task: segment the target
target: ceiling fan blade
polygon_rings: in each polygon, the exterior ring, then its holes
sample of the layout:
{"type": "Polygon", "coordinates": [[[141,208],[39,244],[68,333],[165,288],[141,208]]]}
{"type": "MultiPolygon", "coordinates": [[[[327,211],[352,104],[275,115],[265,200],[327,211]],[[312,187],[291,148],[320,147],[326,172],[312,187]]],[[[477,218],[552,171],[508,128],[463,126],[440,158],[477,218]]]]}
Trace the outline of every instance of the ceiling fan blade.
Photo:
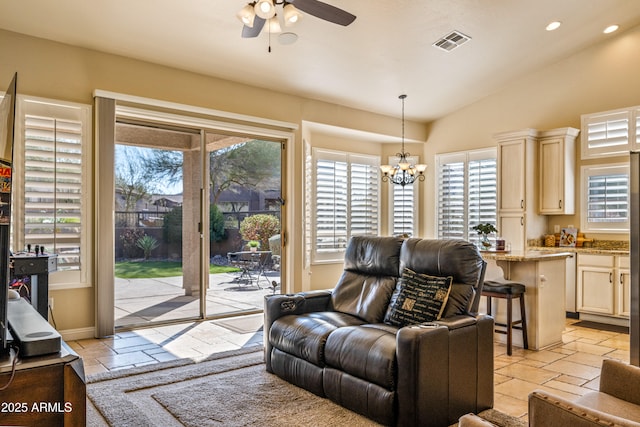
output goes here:
{"type": "Polygon", "coordinates": [[[256,16],[255,15],[253,27],[243,26],[242,33],[242,38],[252,38],[257,37],[260,33],[265,24],[266,20],[260,17],[256,16]]]}
{"type": "Polygon", "coordinates": [[[316,0],[287,0],[300,10],[316,17],[336,24],[347,26],[353,22],[356,18],[356,16],[343,10],[323,2],[316,0]]]}

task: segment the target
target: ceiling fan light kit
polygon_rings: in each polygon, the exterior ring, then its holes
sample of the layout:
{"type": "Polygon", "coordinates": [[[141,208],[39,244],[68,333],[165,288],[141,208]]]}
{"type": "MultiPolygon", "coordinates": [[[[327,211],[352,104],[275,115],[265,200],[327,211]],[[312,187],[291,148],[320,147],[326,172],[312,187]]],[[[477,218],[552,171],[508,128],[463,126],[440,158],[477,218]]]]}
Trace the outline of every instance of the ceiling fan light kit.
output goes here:
{"type": "Polygon", "coordinates": [[[237,14],[238,19],[246,26],[252,28],[254,24],[255,16],[256,16],[253,2],[244,6],[237,14]]]}
{"type": "Polygon", "coordinates": [[[284,17],[284,22],[286,27],[290,27],[301,20],[303,16],[301,12],[291,3],[285,4],[283,9],[284,17]]]}
{"type": "Polygon", "coordinates": [[[282,32],[282,31],[277,15],[276,15],[268,20],[269,30],[270,34],[277,34],[282,32]]]}
{"type": "Polygon", "coordinates": [[[283,22],[286,27],[290,27],[300,21],[304,15],[303,12],[329,22],[344,26],[350,25],[356,18],[356,16],[339,8],[317,0],[257,0],[246,5],[237,13],[237,17],[244,25],[242,32],[242,38],[256,38],[261,32],[266,23],[268,23],[267,28],[270,34],[280,32],[280,25],[276,11],[276,6],[281,6],[283,22]]]}
{"type": "Polygon", "coordinates": [[[276,13],[275,6],[273,0],[258,0],[254,7],[255,13],[258,16],[264,19],[270,19],[274,17],[276,13]]]}

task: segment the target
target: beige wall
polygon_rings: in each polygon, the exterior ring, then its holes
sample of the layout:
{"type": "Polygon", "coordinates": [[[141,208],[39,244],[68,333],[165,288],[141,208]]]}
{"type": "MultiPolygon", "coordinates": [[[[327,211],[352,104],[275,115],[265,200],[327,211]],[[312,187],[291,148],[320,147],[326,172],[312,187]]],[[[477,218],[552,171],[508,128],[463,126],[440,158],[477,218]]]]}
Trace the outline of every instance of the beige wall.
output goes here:
{"type": "MultiPolygon", "coordinates": [[[[423,207],[425,236],[433,237],[435,233],[435,210],[432,202],[435,194],[435,155],[447,152],[495,146],[492,135],[498,132],[532,128],[543,130],[571,126],[579,129],[582,114],[640,105],[640,80],[637,72],[640,68],[640,26],[613,37],[603,35],[603,42],[540,70],[534,70],[526,77],[506,85],[503,90],[434,122],[431,127],[424,153],[429,165],[428,176],[423,207]]],[[[580,218],[578,214],[573,216],[551,216],[548,221],[552,231],[553,224],[579,226],[580,218]]],[[[581,166],[595,161],[580,161],[579,144],[576,149],[577,174],[581,166]]],[[[627,236],[615,235],[597,235],[596,238],[622,239],[627,236]]],[[[579,194],[580,180],[577,175],[575,194],[579,194]]],[[[622,159],[612,158],[603,161],[614,163],[622,159]]],[[[579,207],[580,198],[576,198],[576,206],[579,207]]]]}
{"type": "MultiPolygon", "coordinates": [[[[302,225],[303,177],[302,123],[306,121],[331,126],[333,138],[336,129],[345,134],[345,139],[336,138],[335,147],[346,148],[351,144],[349,133],[366,133],[366,139],[375,142],[366,152],[380,154],[382,143],[397,140],[401,129],[400,119],[379,115],[205,76],[123,57],[70,46],[0,30],[0,81],[9,81],[14,72],[18,71],[18,92],[22,94],[89,104],[93,104],[92,93],[96,89],[155,99],[274,120],[296,123],[301,127],[296,135],[294,164],[288,165],[287,177],[295,195],[293,229],[287,230],[293,256],[288,260],[295,267],[293,277],[287,277],[286,291],[296,291],[311,288],[308,271],[303,270],[303,230],[302,225]]],[[[58,330],[81,334],[94,326],[94,290],[90,288],[53,290],[51,295],[55,300],[53,312],[58,330]]],[[[408,121],[405,130],[408,139],[426,141],[426,125],[408,121]]],[[[317,130],[307,138],[312,145],[325,131],[317,130]]],[[[354,151],[367,146],[358,139],[354,151]]]]}

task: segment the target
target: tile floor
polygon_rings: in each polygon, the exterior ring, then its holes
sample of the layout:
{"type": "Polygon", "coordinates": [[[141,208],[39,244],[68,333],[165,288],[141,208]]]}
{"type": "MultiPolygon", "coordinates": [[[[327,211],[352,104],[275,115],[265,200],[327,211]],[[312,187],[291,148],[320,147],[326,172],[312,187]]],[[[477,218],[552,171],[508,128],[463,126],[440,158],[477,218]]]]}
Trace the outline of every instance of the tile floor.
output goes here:
{"type": "MultiPolygon", "coordinates": [[[[567,319],[562,344],[540,351],[533,351],[514,348],[512,356],[506,356],[506,345],[496,343],[494,363],[495,377],[495,409],[527,420],[527,395],[536,388],[547,390],[570,399],[575,398],[590,390],[598,388],[600,368],[603,359],[611,358],[629,362],[629,335],[577,326],[575,320],[567,319]]],[[[91,374],[181,358],[203,358],[214,353],[262,343],[262,332],[242,333],[235,332],[212,321],[204,321],[195,323],[177,324],[119,333],[109,338],[72,341],[68,343],[83,357],[86,373],[91,374]]],[[[252,315],[258,323],[262,315],[252,315]]]]}

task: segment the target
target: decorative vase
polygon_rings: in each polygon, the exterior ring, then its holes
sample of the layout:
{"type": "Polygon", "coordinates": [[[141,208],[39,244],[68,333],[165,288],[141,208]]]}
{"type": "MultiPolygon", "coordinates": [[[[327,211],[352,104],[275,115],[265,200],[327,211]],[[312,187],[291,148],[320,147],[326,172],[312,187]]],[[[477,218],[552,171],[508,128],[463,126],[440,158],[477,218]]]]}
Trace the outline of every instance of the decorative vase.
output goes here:
{"type": "Polygon", "coordinates": [[[256,252],[258,248],[254,246],[251,246],[250,249],[251,252],[256,252]]]}
{"type": "Polygon", "coordinates": [[[482,233],[480,242],[484,250],[488,250],[492,245],[487,234],[483,234],[482,233]]]}

